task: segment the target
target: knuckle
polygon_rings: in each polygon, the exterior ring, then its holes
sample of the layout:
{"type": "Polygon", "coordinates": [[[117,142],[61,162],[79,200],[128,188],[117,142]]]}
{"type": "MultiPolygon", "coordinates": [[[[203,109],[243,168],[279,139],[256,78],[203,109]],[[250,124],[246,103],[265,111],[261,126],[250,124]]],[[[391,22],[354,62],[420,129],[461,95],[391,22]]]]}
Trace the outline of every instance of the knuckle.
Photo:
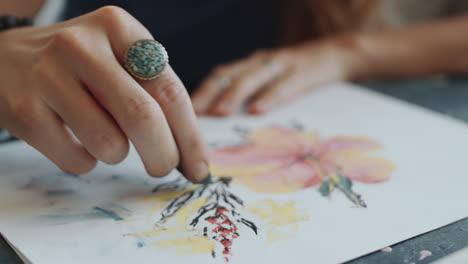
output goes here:
{"type": "Polygon", "coordinates": [[[129,146],[127,141],[120,137],[110,133],[96,133],[91,140],[91,143],[94,149],[95,154],[97,158],[107,163],[112,164],[118,163],[122,161],[127,155],[129,150],[129,146]]]}
{"type": "Polygon", "coordinates": [[[178,80],[167,78],[161,79],[155,92],[156,94],[155,96],[161,105],[171,105],[175,104],[178,105],[183,104],[188,101],[188,96],[185,89],[178,80]]]}
{"type": "Polygon", "coordinates": [[[150,100],[146,99],[142,100],[130,99],[126,102],[125,107],[126,115],[128,119],[139,124],[153,119],[158,113],[158,107],[156,103],[150,100]]]}
{"type": "Polygon", "coordinates": [[[80,29],[79,30],[77,26],[70,26],[72,27],[67,27],[57,31],[51,36],[51,40],[49,45],[48,46],[47,52],[55,52],[59,49],[71,47],[75,47],[78,45],[77,44],[81,43],[81,39],[83,38],[83,34],[80,29]]]}
{"type": "Polygon", "coordinates": [[[30,130],[37,126],[41,120],[41,116],[39,104],[33,101],[34,100],[23,99],[13,105],[12,108],[13,114],[16,121],[23,129],[30,130]]]}
{"type": "Polygon", "coordinates": [[[96,17],[100,23],[104,23],[105,25],[116,26],[125,25],[128,21],[131,16],[126,10],[120,7],[111,5],[106,6],[102,7],[95,11],[96,17]]]}
{"type": "Polygon", "coordinates": [[[51,63],[50,59],[63,58],[64,54],[69,57],[69,53],[84,60],[89,60],[90,57],[93,58],[96,56],[92,53],[87,30],[78,26],[69,26],[71,27],[64,28],[54,33],[50,38],[49,44],[45,46],[42,51],[42,57],[45,62],[51,63]]]}

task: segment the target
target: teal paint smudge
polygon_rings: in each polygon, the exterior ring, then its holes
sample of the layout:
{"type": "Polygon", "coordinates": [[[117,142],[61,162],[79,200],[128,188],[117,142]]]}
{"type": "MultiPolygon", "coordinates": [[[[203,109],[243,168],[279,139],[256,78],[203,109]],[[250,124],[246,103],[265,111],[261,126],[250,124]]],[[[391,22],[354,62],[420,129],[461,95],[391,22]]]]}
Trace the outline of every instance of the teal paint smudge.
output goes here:
{"type": "Polygon", "coordinates": [[[93,209],[94,210],[102,213],[116,221],[120,221],[125,220],[115,212],[111,210],[109,210],[96,206],[94,206],[93,209]]]}
{"type": "Polygon", "coordinates": [[[145,246],[144,243],[140,242],[138,242],[137,245],[138,248],[141,248],[145,246]]]}
{"type": "Polygon", "coordinates": [[[63,196],[67,196],[75,194],[75,191],[70,189],[59,189],[57,190],[49,190],[45,192],[45,195],[49,197],[56,197],[63,196]]]}

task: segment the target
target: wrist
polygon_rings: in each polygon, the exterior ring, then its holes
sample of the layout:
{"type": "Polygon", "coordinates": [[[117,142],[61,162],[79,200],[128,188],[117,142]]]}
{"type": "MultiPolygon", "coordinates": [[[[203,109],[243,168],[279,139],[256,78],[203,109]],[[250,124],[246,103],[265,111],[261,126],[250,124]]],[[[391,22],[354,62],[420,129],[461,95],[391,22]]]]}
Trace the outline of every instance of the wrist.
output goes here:
{"type": "Polygon", "coordinates": [[[332,40],[339,56],[339,62],[343,69],[343,73],[345,77],[345,80],[352,81],[358,81],[372,78],[373,65],[369,50],[370,47],[368,38],[366,34],[356,33],[350,33],[348,34],[344,34],[333,38],[332,40]]]}

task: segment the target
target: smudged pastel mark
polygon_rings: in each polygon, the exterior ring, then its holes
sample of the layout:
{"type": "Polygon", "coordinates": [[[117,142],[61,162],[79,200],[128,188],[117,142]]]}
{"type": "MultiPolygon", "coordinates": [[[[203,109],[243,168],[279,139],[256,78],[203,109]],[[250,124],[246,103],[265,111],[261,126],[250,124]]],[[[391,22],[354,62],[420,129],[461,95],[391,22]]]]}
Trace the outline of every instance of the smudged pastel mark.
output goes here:
{"type": "Polygon", "coordinates": [[[124,211],[128,213],[131,213],[131,210],[127,208],[122,205],[113,203],[109,204],[109,206],[112,206],[114,208],[124,211]]]}
{"type": "Polygon", "coordinates": [[[270,242],[275,242],[281,240],[285,240],[292,237],[299,227],[298,222],[305,221],[310,219],[309,215],[301,212],[297,209],[294,201],[281,202],[277,202],[271,199],[267,199],[245,208],[249,212],[258,216],[266,222],[267,230],[267,240],[270,242]]]}
{"type": "Polygon", "coordinates": [[[142,242],[138,242],[137,245],[138,248],[142,248],[146,245],[142,242]]]}
{"type": "Polygon", "coordinates": [[[296,230],[293,228],[285,228],[284,230],[275,228],[269,228],[267,232],[267,238],[268,242],[273,243],[273,242],[282,241],[289,239],[293,237],[296,230]]]}
{"type": "Polygon", "coordinates": [[[175,249],[176,255],[181,256],[187,255],[206,254],[211,254],[215,249],[215,243],[207,237],[203,236],[191,236],[189,237],[179,238],[166,240],[162,241],[157,241],[153,243],[153,245],[164,248],[171,248],[175,249]]]}
{"type": "Polygon", "coordinates": [[[267,199],[255,204],[245,208],[252,213],[253,213],[268,221],[269,224],[281,227],[289,225],[297,225],[297,223],[301,221],[308,220],[309,216],[300,212],[296,207],[295,201],[278,202],[271,199],[267,199]]]}
{"type": "Polygon", "coordinates": [[[70,189],[57,189],[55,190],[49,190],[45,191],[44,195],[48,197],[55,197],[70,196],[76,194],[76,193],[74,190],[70,189]]]}
{"type": "MultiPolygon", "coordinates": [[[[188,229],[187,224],[189,218],[198,211],[199,208],[203,206],[204,203],[206,203],[206,198],[200,198],[198,199],[186,204],[183,208],[181,208],[171,221],[164,222],[164,226],[160,225],[156,225],[152,224],[151,227],[146,230],[136,233],[128,234],[125,236],[130,236],[139,237],[150,240],[153,239],[157,239],[168,235],[179,234],[186,234],[192,232],[201,232],[203,229],[194,229],[192,230],[188,229]]],[[[150,213],[151,214],[159,213],[161,210],[154,211],[151,208],[150,213]]],[[[159,207],[159,202],[158,207],[162,209],[163,207],[159,207]]]]}
{"type": "Polygon", "coordinates": [[[432,252],[428,250],[423,250],[419,252],[419,261],[421,261],[428,257],[432,256],[432,252]]]}
{"type": "Polygon", "coordinates": [[[103,208],[98,206],[94,206],[93,209],[94,210],[102,213],[116,221],[120,221],[124,220],[121,216],[114,211],[106,209],[103,208]]]}
{"type": "Polygon", "coordinates": [[[386,247],[380,250],[382,252],[389,253],[393,251],[394,250],[390,247],[386,247]]]}
{"type": "Polygon", "coordinates": [[[35,175],[30,177],[29,181],[19,188],[21,190],[34,191],[39,193],[47,197],[56,197],[70,195],[76,192],[74,189],[79,185],[87,184],[88,182],[84,180],[77,175],[73,175],[64,173],[58,173],[54,174],[35,175]]]}
{"type": "Polygon", "coordinates": [[[118,174],[115,174],[111,175],[110,179],[113,180],[119,180],[123,178],[123,176],[118,174]]]}
{"type": "Polygon", "coordinates": [[[99,212],[91,211],[93,212],[79,212],[75,213],[70,211],[69,209],[63,208],[65,209],[60,209],[51,213],[38,216],[34,218],[34,221],[39,221],[42,223],[50,225],[61,225],[73,223],[78,222],[95,220],[103,218],[103,214],[99,212]]]}
{"type": "Polygon", "coordinates": [[[76,174],[72,174],[63,172],[60,172],[56,175],[60,176],[64,176],[74,178],[80,178],[80,175],[76,174]]]}

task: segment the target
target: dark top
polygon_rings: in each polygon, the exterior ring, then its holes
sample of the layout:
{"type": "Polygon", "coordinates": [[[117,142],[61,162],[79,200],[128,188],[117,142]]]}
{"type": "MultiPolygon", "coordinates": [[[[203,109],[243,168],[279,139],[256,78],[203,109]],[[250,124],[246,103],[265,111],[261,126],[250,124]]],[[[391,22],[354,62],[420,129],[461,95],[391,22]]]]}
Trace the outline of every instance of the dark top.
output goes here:
{"type": "Polygon", "coordinates": [[[92,11],[104,5],[116,5],[124,8],[134,16],[151,31],[156,40],[162,43],[168,51],[171,65],[185,84],[189,91],[193,90],[215,66],[245,57],[257,49],[274,47],[279,38],[280,16],[279,0],[152,0],[147,1],[141,0],[69,0],[65,18],[71,18],[92,11]]]}

